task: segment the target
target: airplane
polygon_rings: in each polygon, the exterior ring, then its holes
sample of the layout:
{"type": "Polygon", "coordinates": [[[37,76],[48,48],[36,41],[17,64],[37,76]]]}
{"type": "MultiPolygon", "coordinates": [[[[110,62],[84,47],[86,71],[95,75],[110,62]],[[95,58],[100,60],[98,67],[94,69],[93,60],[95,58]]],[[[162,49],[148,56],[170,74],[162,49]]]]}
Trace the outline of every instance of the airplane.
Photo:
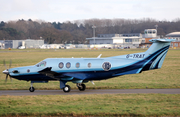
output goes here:
{"type": "MultiPolygon", "coordinates": [[[[69,85],[66,85],[67,82],[71,82],[76,83],[79,90],[79,91],[83,91],[86,89],[86,85],[84,83],[91,81],[94,85],[93,81],[98,80],[102,80],[129,74],[137,74],[147,70],[158,69],[160,69],[162,65],[169,48],[172,41],[176,41],[173,39],[152,39],[149,41],[153,43],[147,51],[145,52],[131,54],[116,56],[111,57],[101,58],[102,53],[96,58],[48,58],[36,64],[36,65],[20,67],[12,68],[4,70],[3,73],[6,74],[6,81],[8,77],[9,76],[18,80],[31,81],[31,86],[29,89],[30,92],[34,92],[35,88],[33,87],[33,83],[48,83],[48,81],[50,81],[55,80],[60,82],[60,87],[65,93],[70,92],[71,88],[69,85]]],[[[4,62],[4,66],[5,64],[5,60],[4,62]]]]}

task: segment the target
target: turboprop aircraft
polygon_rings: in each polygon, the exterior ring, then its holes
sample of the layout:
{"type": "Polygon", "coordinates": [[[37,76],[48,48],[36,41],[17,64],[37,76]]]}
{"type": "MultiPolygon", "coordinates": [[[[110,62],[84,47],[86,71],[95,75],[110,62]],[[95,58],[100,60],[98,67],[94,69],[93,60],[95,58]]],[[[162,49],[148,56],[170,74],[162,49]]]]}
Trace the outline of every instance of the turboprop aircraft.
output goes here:
{"type": "MultiPolygon", "coordinates": [[[[162,68],[161,67],[162,65],[169,48],[171,42],[175,40],[171,39],[151,39],[153,40],[149,40],[154,43],[150,46],[150,47],[146,52],[130,54],[118,56],[103,58],[101,58],[101,54],[96,58],[48,58],[42,61],[35,65],[29,66],[12,68],[4,70],[3,73],[6,74],[6,81],[8,77],[8,76],[20,80],[31,81],[31,86],[29,89],[30,92],[34,92],[35,88],[33,87],[33,83],[47,83],[47,82],[52,80],[56,80],[60,82],[60,88],[65,92],[69,92],[71,89],[69,85],[66,85],[67,82],[71,82],[76,83],[78,88],[80,91],[84,91],[86,89],[86,85],[83,83],[86,83],[90,81],[96,80],[100,80],[107,79],[123,75],[140,73],[143,71],[162,68]]],[[[5,60],[4,63],[5,65],[5,60]]]]}

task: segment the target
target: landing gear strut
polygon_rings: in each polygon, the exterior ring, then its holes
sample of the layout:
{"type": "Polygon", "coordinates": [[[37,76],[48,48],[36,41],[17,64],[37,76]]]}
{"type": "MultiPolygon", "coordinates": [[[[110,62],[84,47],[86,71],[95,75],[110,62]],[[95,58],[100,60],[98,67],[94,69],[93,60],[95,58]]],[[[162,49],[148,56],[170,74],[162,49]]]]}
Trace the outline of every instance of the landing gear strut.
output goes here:
{"type": "Polygon", "coordinates": [[[79,90],[80,91],[84,91],[86,89],[86,85],[84,84],[77,84],[77,86],[79,90]]]}
{"type": "Polygon", "coordinates": [[[29,89],[30,92],[34,92],[35,90],[34,86],[33,88],[33,83],[31,83],[31,87],[29,89]]]}

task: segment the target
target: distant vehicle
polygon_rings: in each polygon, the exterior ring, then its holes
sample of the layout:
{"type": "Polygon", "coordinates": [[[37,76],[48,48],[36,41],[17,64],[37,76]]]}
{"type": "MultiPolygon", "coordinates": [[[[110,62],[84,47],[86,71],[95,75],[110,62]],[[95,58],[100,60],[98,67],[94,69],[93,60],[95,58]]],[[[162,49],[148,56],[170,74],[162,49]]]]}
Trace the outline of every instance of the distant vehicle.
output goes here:
{"type": "Polygon", "coordinates": [[[130,49],[129,45],[128,47],[124,47],[124,49],[130,49]]]}
{"type": "MultiPolygon", "coordinates": [[[[60,83],[60,88],[65,92],[69,92],[71,89],[69,85],[66,85],[67,82],[71,82],[76,83],[77,86],[80,91],[84,91],[86,89],[86,85],[84,83],[91,81],[93,84],[93,80],[100,80],[107,79],[119,76],[130,74],[136,74],[140,73],[144,71],[155,69],[160,69],[170,46],[170,43],[176,40],[170,39],[152,39],[151,42],[153,42],[149,49],[145,52],[131,54],[109,57],[105,58],[101,58],[101,54],[96,58],[48,58],[42,61],[35,65],[22,67],[10,68],[3,71],[4,74],[6,74],[6,81],[8,77],[8,76],[20,80],[31,81],[31,86],[29,89],[30,92],[34,92],[35,88],[33,87],[33,83],[46,83],[51,80],[59,81],[60,83]]],[[[6,67],[5,60],[4,62],[4,66],[6,67]]],[[[9,67],[10,65],[11,67],[11,61],[10,63],[9,67]]]]}
{"type": "Polygon", "coordinates": [[[21,46],[17,49],[25,49],[25,46],[21,46]]]}
{"type": "Polygon", "coordinates": [[[65,46],[60,46],[59,49],[65,49],[65,46]]]}
{"type": "Polygon", "coordinates": [[[64,49],[71,49],[71,46],[70,45],[66,45],[64,49]]]}
{"type": "Polygon", "coordinates": [[[110,47],[108,47],[108,49],[113,49],[110,47]]]}
{"type": "Polygon", "coordinates": [[[123,49],[123,47],[117,47],[117,49],[123,49]]]}

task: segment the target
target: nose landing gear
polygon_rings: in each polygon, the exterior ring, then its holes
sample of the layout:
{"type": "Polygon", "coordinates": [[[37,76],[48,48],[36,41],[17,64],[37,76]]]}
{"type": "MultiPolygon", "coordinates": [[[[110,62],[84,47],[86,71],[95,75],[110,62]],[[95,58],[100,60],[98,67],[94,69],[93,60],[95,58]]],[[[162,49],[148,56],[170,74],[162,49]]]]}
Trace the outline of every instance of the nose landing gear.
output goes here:
{"type": "Polygon", "coordinates": [[[31,87],[29,89],[30,92],[34,92],[35,90],[34,86],[33,88],[33,83],[31,83],[31,87]]]}

